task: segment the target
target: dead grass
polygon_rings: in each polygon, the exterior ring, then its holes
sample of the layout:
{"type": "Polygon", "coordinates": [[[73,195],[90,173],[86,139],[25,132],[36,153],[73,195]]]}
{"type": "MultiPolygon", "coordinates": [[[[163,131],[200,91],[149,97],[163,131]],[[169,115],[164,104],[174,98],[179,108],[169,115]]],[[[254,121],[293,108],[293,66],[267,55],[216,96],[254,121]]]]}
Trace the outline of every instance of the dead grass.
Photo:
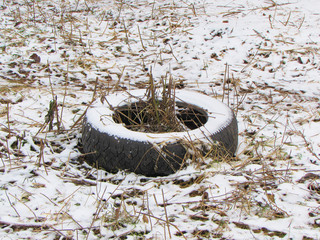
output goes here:
{"type": "MultiPolygon", "coordinates": [[[[138,99],[136,103],[116,109],[114,117],[115,121],[119,123],[124,123],[126,127],[134,131],[153,132],[159,133],[166,132],[177,132],[185,130],[184,126],[177,117],[176,109],[175,88],[175,83],[170,75],[168,80],[167,78],[160,80],[161,87],[160,88],[156,86],[156,82],[151,71],[149,74],[149,82],[146,91],[146,99],[138,99]]],[[[109,107],[112,109],[115,107],[111,106],[109,107]]]]}

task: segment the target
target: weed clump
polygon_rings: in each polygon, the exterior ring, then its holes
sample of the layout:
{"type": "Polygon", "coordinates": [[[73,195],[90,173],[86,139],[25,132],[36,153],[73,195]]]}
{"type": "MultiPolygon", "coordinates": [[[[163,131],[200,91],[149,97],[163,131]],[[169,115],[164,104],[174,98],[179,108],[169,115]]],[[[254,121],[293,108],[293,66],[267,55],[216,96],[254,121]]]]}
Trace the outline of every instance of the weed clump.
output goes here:
{"type": "Polygon", "coordinates": [[[170,75],[168,83],[166,78],[161,80],[161,89],[160,94],[157,90],[156,84],[152,75],[150,72],[149,77],[149,83],[146,92],[146,100],[140,99],[136,102],[122,106],[116,109],[113,118],[118,123],[123,123],[127,129],[135,131],[155,133],[174,132],[180,132],[195,129],[204,125],[207,121],[207,115],[204,110],[192,105],[177,101],[175,97],[175,86],[170,75]]]}

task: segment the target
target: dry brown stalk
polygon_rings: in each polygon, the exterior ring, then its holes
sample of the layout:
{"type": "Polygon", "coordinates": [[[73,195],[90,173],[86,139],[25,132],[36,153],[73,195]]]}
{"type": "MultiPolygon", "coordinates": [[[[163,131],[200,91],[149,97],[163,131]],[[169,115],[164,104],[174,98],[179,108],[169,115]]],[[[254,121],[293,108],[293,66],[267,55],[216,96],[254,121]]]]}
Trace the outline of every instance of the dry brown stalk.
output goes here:
{"type": "MultiPolygon", "coordinates": [[[[63,99],[60,113],[60,117],[58,116],[61,121],[61,123],[64,121],[62,121],[64,106],[65,108],[65,101],[67,93],[67,89],[69,82],[68,83],[69,78],[68,80],[69,70],[69,60],[68,58],[67,66],[67,70],[65,78],[65,85],[63,99]]],[[[59,127],[58,128],[59,130],[59,127]]]]}
{"type": "Polygon", "coordinates": [[[39,223],[24,223],[12,222],[4,221],[0,220],[0,225],[2,226],[6,226],[11,227],[17,229],[24,229],[28,228],[39,229],[47,229],[52,228],[52,226],[47,224],[39,223]]]}
{"type": "Polygon", "coordinates": [[[42,139],[40,139],[40,150],[38,164],[39,168],[42,165],[44,168],[47,175],[48,175],[48,173],[45,162],[44,152],[46,139],[47,135],[46,135],[44,140],[42,139]]]}
{"type": "Polygon", "coordinates": [[[169,222],[166,206],[166,201],[165,201],[163,189],[162,190],[162,195],[163,205],[165,213],[166,221],[167,226],[170,239],[172,237],[171,235],[169,222]]]}
{"type": "Polygon", "coordinates": [[[307,140],[304,134],[300,131],[299,132],[300,137],[302,137],[305,143],[305,145],[308,151],[319,161],[320,161],[320,157],[318,157],[318,156],[313,149],[313,147],[311,143],[307,141],[307,140]]]}
{"type": "MultiPolygon", "coordinates": [[[[77,221],[67,212],[66,213],[79,227],[79,229],[86,229],[77,221]]],[[[47,196],[45,194],[41,193],[41,195],[42,195],[47,199],[53,204],[56,206],[58,206],[58,204],[56,203],[51,199],[47,196]]]]}
{"type": "Polygon", "coordinates": [[[29,208],[29,210],[34,216],[37,221],[38,218],[34,211],[24,202],[20,199],[19,199],[15,196],[13,194],[9,193],[9,195],[10,195],[14,198],[19,202],[23,204],[28,210],[29,208]]]}
{"type": "Polygon", "coordinates": [[[131,51],[130,40],[129,41],[128,31],[126,27],[124,19],[122,21],[124,28],[126,38],[126,42],[130,51],[131,51]]]}
{"type": "Polygon", "coordinates": [[[184,234],[177,226],[169,221],[161,219],[161,218],[155,216],[148,213],[138,212],[140,214],[148,216],[151,218],[153,218],[157,220],[166,223],[164,224],[168,224],[176,229],[183,238],[187,240],[187,239],[184,234]]]}
{"type": "MultiPolygon", "coordinates": [[[[62,211],[68,204],[72,199],[74,196],[74,194],[82,187],[78,187],[77,189],[64,199],[61,201],[65,202],[64,204],[57,213],[57,216],[55,220],[57,221],[59,216],[60,216],[60,212],[63,216],[62,211]]],[[[67,213],[67,210],[64,212],[67,213]]]]}
{"type": "MultiPolygon", "coordinates": [[[[87,235],[86,240],[89,238],[90,233],[93,228],[93,226],[95,222],[99,217],[100,213],[103,209],[104,208],[106,203],[108,203],[109,200],[112,196],[118,189],[122,183],[125,179],[126,177],[121,180],[121,181],[114,190],[105,201],[102,201],[102,198],[98,199],[97,200],[98,203],[96,211],[93,215],[94,216],[90,225],[87,235]]],[[[102,196],[104,196],[106,192],[107,188],[105,188],[102,194],[102,196]]]]}
{"type": "Polygon", "coordinates": [[[146,49],[143,43],[143,42],[140,30],[139,25],[137,25],[139,37],[141,45],[143,50],[146,51],[146,49]]]}
{"type": "Polygon", "coordinates": [[[5,191],[6,196],[11,207],[12,207],[19,217],[20,217],[20,215],[12,203],[7,193],[7,191],[5,191]]]}
{"type": "Polygon", "coordinates": [[[92,104],[95,100],[96,98],[96,94],[98,82],[99,80],[97,76],[95,83],[94,88],[94,89],[91,101],[89,103],[86,108],[86,109],[82,114],[75,122],[71,127],[70,129],[72,130],[76,126],[81,122],[87,111],[92,104]]]}

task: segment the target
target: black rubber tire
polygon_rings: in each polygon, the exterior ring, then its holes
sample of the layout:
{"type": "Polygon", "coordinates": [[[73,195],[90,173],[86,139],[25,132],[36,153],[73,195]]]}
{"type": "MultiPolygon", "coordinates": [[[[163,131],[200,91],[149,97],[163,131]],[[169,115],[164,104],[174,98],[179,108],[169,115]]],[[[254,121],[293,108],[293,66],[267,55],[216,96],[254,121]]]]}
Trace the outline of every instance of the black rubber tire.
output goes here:
{"type": "MultiPolygon", "coordinates": [[[[154,138],[155,134],[144,133],[147,140],[143,141],[130,138],[130,134],[124,137],[121,131],[130,131],[124,126],[115,122],[109,116],[107,125],[112,128],[120,128],[119,137],[116,132],[110,133],[102,127],[106,124],[101,124],[103,114],[99,113],[105,108],[110,112],[112,111],[107,103],[102,106],[99,102],[98,107],[93,104],[87,112],[83,122],[82,137],[83,150],[86,154],[86,158],[89,163],[111,172],[116,172],[119,170],[127,170],[148,176],[162,176],[171,174],[182,168],[185,164],[185,157],[188,152],[182,138],[176,138],[170,137],[170,141],[166,142],[163,141],[155,142],[154,138]],[[149,134],[151,136],[148,141],[149,134]]],[[[228,116],[228,121],[216,127],[216,131],[208,133],[207,125],[200,127],[200,131],[196,130],[197,134],[207,132],[204,136],[199,136],[199,139],[204,139],[221,143],[221,152],[231,155],[235,154],[238,143],[238,130],[237,121],[233,112],[229,107],[206,95],[184,90],[178,90],[176,95],[179,102],[179,94],[182,96],[191,94],[195,94],[197,98],[201,97],[206,98],[206,102],[211,99],[214,104],[218,104],[228,116]]],[[[120,105],[124,103],[128,99],[132,100],[132,96],[136,93],[140,98],[143,95],[141,90],[135,90],[127,94],[122,94],[128,97],[120,96],[116,102],[120,105]]],[[[187,104],[195,105],[195,103],[188,101],[187,104]]],[[[190,136],[189,132],[185,132],[185,136],[190,136]]],[[[118,106],[112,105],[112,109],[118,106]]],[[[134,134],[142,134],[135,132],[131,132],[134,134]]],[[[136,101],[136,96],[132,101],[136,101]]],[[[206,111],[205,106],[202,110],[206,111]]]]}

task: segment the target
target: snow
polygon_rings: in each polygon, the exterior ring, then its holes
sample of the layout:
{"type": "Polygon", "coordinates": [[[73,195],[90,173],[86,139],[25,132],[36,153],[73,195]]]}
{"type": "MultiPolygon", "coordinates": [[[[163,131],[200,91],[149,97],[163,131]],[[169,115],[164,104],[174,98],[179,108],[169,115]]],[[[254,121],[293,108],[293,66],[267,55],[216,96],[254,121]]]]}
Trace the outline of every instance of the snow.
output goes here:
{"type": "MultiPolygon", "coordinates": [[[[239,0],[235,1],[213,0],[139,1],[135,0],[117,1],[104,0],[29,1],[16,0],[0,2],[0,193],[0,239],[244,239],[319,239],[320,199],[319,185],[320,167],[320,119],[319,46],[320,4],[315,0],[239,0]],[[239,145],[236,160],[222,162],[210,156],[188,161],[189,166],[169,176],[152,178],[123,171],[113,174],[87,165],[78,147],[78,141],[81,136],[81,119],[89,106],[94,96],[94,106],[99,106],[100,99],[140,88],[146,85],[151,70],[156,81],[171,75],[175,82],[187,90],[221,101],[235,109],[239,127],[239,145]],[[48,108],[56,95],[60,127],[58,128],[56,113],[48,108]],[[40,57],[40,62],[30,58],[33,53],[40,57]],[[49,127],[49,115],[53,118],[51,131],[49,127]],[[226,71],[229,78],[223,91],[226,71]]],[[[194,98],[190,95],[192,102],[208,109],[212,107],[204,98],[194,98]]],[[[139,132],[130,137],[143,140],[139,132]]],[[[115,126],[112,130],[120,134],[115,126]]]]}

